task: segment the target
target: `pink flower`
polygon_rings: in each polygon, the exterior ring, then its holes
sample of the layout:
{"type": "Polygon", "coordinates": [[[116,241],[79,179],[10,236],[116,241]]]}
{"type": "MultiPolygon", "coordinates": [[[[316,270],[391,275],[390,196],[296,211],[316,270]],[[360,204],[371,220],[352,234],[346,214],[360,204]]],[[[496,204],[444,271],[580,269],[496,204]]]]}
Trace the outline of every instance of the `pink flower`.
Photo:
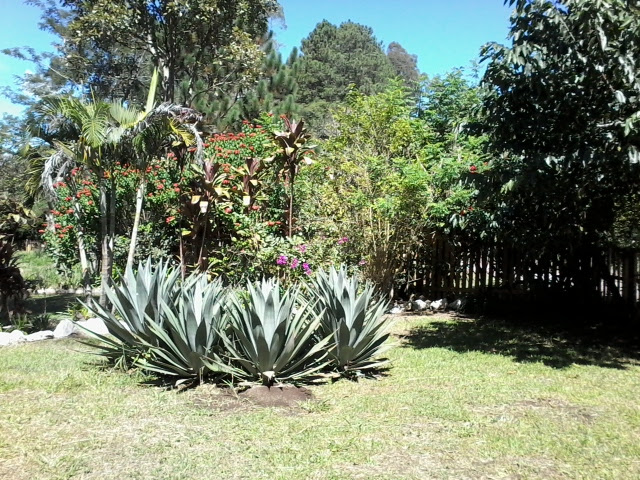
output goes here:
{"type": "Polygon", "coordinates": [[[305,253],[307,250],[307,245],[303,244],[302,244],[297,247],[298,249],[301,253],[305,253]]]}
{"type": "Polygon", "coordinates": [[[284,255],[280,255],[276,261],[277,264],[280,265],[286,265],[288,262],[288,257],[284,255]]]}
{"type": "Polygon", "coordinates": [[[295,258],[291,261],[290,268],[293,269],[297,268],[299,264],[299,260],[296,258],[295,258]]]}
{"type": "Polygon", "coordinates": [[[348,237],[345,236],[341,238],[337,241],[338,246],[346,243],[349,241],[348,237]]]}

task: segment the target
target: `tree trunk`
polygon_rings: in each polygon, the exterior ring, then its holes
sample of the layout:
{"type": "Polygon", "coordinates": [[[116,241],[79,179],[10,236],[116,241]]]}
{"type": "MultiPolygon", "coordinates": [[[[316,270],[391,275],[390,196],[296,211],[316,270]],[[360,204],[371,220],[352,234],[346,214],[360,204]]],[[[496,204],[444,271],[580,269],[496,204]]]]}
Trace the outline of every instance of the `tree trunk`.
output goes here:
{"type": "Polygon", "coordinates": [[[126,267],[128,269],[133,267],[134,256],[137,243],[137,237],[144,198],[145,186],[145,182],[143,179],[138,186],[136,197],[136,206],[134,222],[132,229],[126,267]]]}
{"type": "Polygon", "coordinates": [[[113,233],[115,229],[115,192],[112,184],[111,192],[107,192],[107,186],[103,176],[104,172],[100,170],[99,175],[100,203],[101,242],[101,280],[100,305],[106,308],[107,300],[105,287],[110,284],[112,272],[113,256],[113,233]]]}
{"type": "Polygon", "coordinates": [[[84,234],[84,230],[82,227],[82,216],[79,202],[76,201],[74,204],[78,226],[76,235],[82,272],[82,286],[84,291],[88,292],[90,289],[91,274],[93,273],[87,255],[84,234]]]}

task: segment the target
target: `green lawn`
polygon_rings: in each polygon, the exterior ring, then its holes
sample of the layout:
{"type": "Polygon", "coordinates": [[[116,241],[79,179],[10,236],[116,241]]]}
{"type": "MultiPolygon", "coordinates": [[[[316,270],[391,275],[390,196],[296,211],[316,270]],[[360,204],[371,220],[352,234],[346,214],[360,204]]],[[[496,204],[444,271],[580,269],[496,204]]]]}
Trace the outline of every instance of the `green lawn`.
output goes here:
{"type": "Polygon", "coordinates": [[[72,340],[38,343],[0,349],[0,479],[400,479],[405,478],[498,479],[549,479],[568,478],[623,479],[640,478],[640,369],[636,352],[612,337],[605,346],[557,330],[514,327],[505,323],[436,317],[403,319],[396,326],[398,346],[389,353],[394,365],[380,380],[343,381],[311,387],[315,398],[294,409],[259,408],[207,386],[179,393],[144,384],[144,377],[99,369],[84,346],[72,340]]]}

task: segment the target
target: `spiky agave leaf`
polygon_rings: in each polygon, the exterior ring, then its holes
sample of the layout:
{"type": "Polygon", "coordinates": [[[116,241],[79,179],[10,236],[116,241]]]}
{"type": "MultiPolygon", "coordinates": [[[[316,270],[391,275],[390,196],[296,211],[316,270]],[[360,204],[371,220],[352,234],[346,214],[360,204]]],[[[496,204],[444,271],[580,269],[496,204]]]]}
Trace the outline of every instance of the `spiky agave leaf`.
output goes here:
{"type": "Polygon", "coordinates": [[[344,372],[371,369],[384,365],[386,361],[376,359],[390,347],[385,343],[388,338],[390,321],[383,316],[388,303],[385,299],[374,300],[374,286],[367,282],[362,292],[358,293],[359,283],[356,277],[349,277],[345,265],[338,271],[332,266],[328,272],[319,270],[311,281],[311,292],[318,299],[317,308],[325,310],[321,317],[321,327],[324,334],[333,336],[334,345],[329,354],[331,361],[339,370],[344,372]]]}
{"type": "Polygon", "coordinates": [[[231,359],[244,369],[243,379],[271,385],[277,381],[296,381],[310,376],[326,365],[323,361],[327,354],[326,349],[330,336],[316,341],[314,335],[319,325],[319,318],[313,314],[313,308],[306,303],[298,304],[299,290],[295,288],[287,289],[281,296],[279,283],[274,280],[263,280],[255,285],[248,283],[248,301],[241,300],[237,293],[230,294],[229,311],[229,326],[233,337],[222,337],[231,359]]]}
{"type": "Polygon", "coordinates": [[[159,340],[151,325],[162,325],[163,321],[161,302],[176,296],[176,284],[180,273],[179,269],[170,268],[169,262],[160,261],[156,267],[149,258],[145,263],[139,264],[137,273],[127,268],[121,284],[114,286],[106,286],[105,291],[110,302],[114,308],[115,312],[101,306],[92,299],[84,306],[97,317],[103,320],[112,337],[92,333],[100,342],[101,354],[111,359],[127,356],[131,358],[147,354],[150,345],[157,347],[159,340]]]}
{"type": "Polygon", "coordinates": [[[149,345],[152,355],[138,363],[144,368],[165,375],[181,377],[195,377],[201,380],[208,374],[235,373],[232,368],[224,364],[219,355],[221,342],[219,332],[224,329],[225,293],[220,280],[209,283],[206,274],[196,273],[187,278],[181,286],[179,294],[173,299],[162,302],[162,311],[164,315],[164,324],[150,324],[151,329],[160,340],[157,345],[149,345]]]}

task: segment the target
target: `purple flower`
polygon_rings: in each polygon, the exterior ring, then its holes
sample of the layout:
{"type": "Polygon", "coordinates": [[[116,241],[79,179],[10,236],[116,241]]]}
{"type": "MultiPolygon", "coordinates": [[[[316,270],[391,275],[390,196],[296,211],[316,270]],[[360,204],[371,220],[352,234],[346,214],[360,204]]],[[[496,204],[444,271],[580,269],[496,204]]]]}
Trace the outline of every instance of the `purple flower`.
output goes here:
{"type": "Polygon", "coordinates": [[[349,241],[348,237],[345,236],[341,238],[337,241],[338,246],[348,242],[349,241]]]}
{"type": "Polygon", "coordinates": [[[276,261],[277,264],[280,265],[286,265],[288,262],[288,257],[284,255],[280,255],[276,261]]]}
{"type": "Polygon", "coordinates": [[[302,264],[302,269],[303,267],[304,272],[306,275],[310,275],[312,272],[308,263],[307,264],[306,262],[302,264]]]}
{"type": "Polygon", "coordinates": [[[290,267],[292,269],[296,269],[299,264],[299,260],[296,258],[294,258],[291,262],[290,267]]]}
{"type": "Polygon", "coordinates": [[[305,253],[307,250],[307,245],[303,244],[302,244],[297,247],[298,249],[301,253],[305,253]]]}
{"type": "Polygon", "coordinates": [[[363,259],[357,264],[360,266],[366,265],[367,263],[367,261],[363,259]]]}

